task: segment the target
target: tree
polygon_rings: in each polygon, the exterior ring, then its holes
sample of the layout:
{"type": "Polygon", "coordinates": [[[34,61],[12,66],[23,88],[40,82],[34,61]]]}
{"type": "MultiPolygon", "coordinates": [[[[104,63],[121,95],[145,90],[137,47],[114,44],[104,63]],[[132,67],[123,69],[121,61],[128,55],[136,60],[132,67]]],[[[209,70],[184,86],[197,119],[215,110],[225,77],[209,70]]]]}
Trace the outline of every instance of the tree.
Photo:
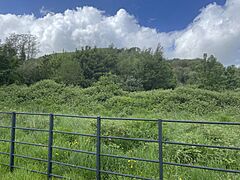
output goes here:
{"type": "Polygon", "coordinates": [[[84,80],[84,78],[82,68],[81,68],[79,63],[78,62],[71,59],[66,59],[64,62],[63,60],[56,74],[56,78],[55,76],[57,82],[62,82],[68,85],[81,85],[84,80]]]}
{"type": "Polygon", "coordinates": [[[110,72],[115,69],[117,57],[116,59],[116,50],[112,48],[108,49],[100,48],[91,48],[87,45],[84,50],[84,48],[80,51],[76,51],[74,58],[75,61],[79,62],[80,65],[82,69],[85,80],[84,81],[81,85],[82,87],[86,87],[90,86],[95,82],[97,82],[100,77],[110,72]]]}
{"type": "Polygon", "coordinates": [[[42,71],[43,69],[41,65],[41,61],[25,61],[19,68],[18,66],[17,72],[19,76],[19,82],[29,85],[37,82],[41,80],[46,79],[46,77],[44,77],[44,73],[42,71]]]}
{"type": "Polygon", "coordinates": [[[202,59],[178,59],[174,58],[176,59],[170,60],[168,61],[173,69],[175,75],[177,80],[178,85],[188,85],[186,84],[194,85],[199,84],[199,76],[198,72],[202,62],[202,59]]]}
{"type": "Polygon", "coordinates": [[[236,89],[240,87],[240,76],[239,76],[240,74],[238,74],[238,70],[235,66],[231,65],[233,66],[228,66],[225,71],[226,79],[226,88],[231,90],[236,89]]]}
{"type": "Polygon", "coordinates": [[[137,75],[137,79],[141,79],[143,84],[144,89],[147,90],[162,88],[165,89],[171,88],[175,88],[176,86],[176,79],[174,75],[173,71],[169,63],[164,59],[162,54],[158,48],[158,51],[151,55],[150,51],[142,52],[142,57],[141,61],[138,62],[137,67],[138,71],[137,75]]]}
{"type": "Polygon", "coordinates": [[[14,49],[15,49],[16,52],[18,57],[22,60],[28,60],[34,58],[38,53],[39,52],[38,45],[37,37],[31,34],[18,34],[12,33],[14,34],[10,34],[10,36],[6,38],[5,43],[8,46],[14,49]]]}
{"type": "Polygon", "coordinates": [[[0,84],[8,84],[13,83],[16,77],[14,76],[16,75],[15,71],[18,66],[18,63],[15,50],[10,47],[9,47],[4,44],[0,44],[0,84]]]}
{"type": "Polygon", "coordinates": [[[219,62],[217,60],[212,54],[209,58],[205,58],[202,62],[202,66],[201,66],[199,74],[200,80],[200,87],[202,87],[211,90],[216,90],[216,91],[225,89],[225,79],[226,79],[224,66],[219,62]]]}
{"type": "Polygon", "coordinates": [[[176,80],[172,68],[168,62],[164,58],[162,49],[159,45],[154,53],[151,49],[147,49],[142,51],[138,48],[133,48],[125,50],[121,52],[119,57],[119,61],[117,65],[117,73],[123,80],[124,89],[132,91],[139,90],[149,90],[161,88],[167,89],[168,88],[174,88],[176,85],[176,80]]]}

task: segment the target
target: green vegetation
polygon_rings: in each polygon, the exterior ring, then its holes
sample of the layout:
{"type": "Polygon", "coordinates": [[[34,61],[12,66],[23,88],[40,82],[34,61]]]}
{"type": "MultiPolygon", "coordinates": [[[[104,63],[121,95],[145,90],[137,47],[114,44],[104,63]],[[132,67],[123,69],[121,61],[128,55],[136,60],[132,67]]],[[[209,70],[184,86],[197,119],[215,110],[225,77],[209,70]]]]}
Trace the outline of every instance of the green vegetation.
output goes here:
{"type": "MultiPolygon", "coordinates": [[[[219,92],[189,87],[178,87],[173,89],[132,92],[123,90],[118,76],[111,74],[101,77],[88,88],[82,88],[78,86],[69,86],[57,83],[51,80],[45,80],[29,86],[25,85],[0,86],[0,111],[21,111],[62,113],[71,114],[128,117],[175,119],[183,119],[239,122],[240,116],[240,90],[219,92]]],[[[207,125],[173,124],[164,124],[164,140],[214,145],[233,146],[240,147],[239,127],[207,125]]],[[[231,150],[223,150],[171,145],[164,145],[164,161],[182,163],[240,170],[240,152],[231,150]]],[[[115,121],[103,121],[102,129],[103,135],[148,138],[157,139],[157,124],[151,122],[115,121]]],[[[153,143],[133,142],[109,139],[102,142],[102,153],[123,155],[151,159],[158,159],[158,145],[153,143]]],[[[102,157],[102,169],[154,178],[158,178],[158,164],[131,161],[102,157]]],[[[240,176],[235,174],[207,171],[180,167],[164,166],[164,179],[193,179],[200,180],[211,179],[215,180],[224,179],[238,180],[240,176]]],[[[55,129],[64,131],[94,134],[96,130],[96,120],[56,117],[55,122],[55,129]]],[[[54,134],[54,145],[91,151],[95,151],[95,139],[90,137],[82,137],[71,135],[54,134]]],[[[95,168],[95,156],[58,150],[54,150],[54,160],[63,162],[95,168]]],[[[47,129],[48,125],[48,117],[17,115],[17,126],[47,129]]],[[[94,172],[54,165],[53,173],[79,179],[94,179],[94,172]]],[[[47,144],[49,134],[42,132],[35,132],[16,130],[17,141],[47,144]]],[[[7,168],[1,166],[0,179],[45,179],[43,175],[34,174],[19,170],[10,173],[7,168]]],[[[47,148],[33,147],[25,145],[16,145],[16,154],[26,155],[34,157],[47,158],[47,148]]],[[[16,165],[22,166],[41,171],[47,171],[46,163],[37,162],[16,157],[16,165]]],[[[0,125],[10,125],[10,115],[0,115],[0,125]]],[[[0,129],[0,139],[9,139],[10,135],[9,130],[0,129]]],[[[0,151],[6,152],[10,149],[8,143],[0,143],[0,151]]],[[[0,161],[7,164],[10,159],[5,155],[0,155],[0,161]]],[[[103,179],[125,179],[115,176],[103,175],[103,179]]]]}
{"type": "Polygon", "coordinates": [[[85,88],[90,87],[99,80],[101,76],[109,74],[115,75],[118,82],[125,91],[137,91],[159,89],[173,89],[179,86],[191,85],[199,88],[217,91],[232,90],[240,88],[240,69],[235,66],[224,67],[213,55],[208,57],[205,53],[202,59],[184,60],[175,59],[171,60],[164,59],[162,48],[159,46],[156,50],[150,49],[142,50],[138,48],[122,49],[115,48],[112,46],[108,48],[94,48],[87,46],[73,52],[69,52],[57,53],[43,56],[38,58],[34,58],[37,52],[38,52],[36,38],[29,34],[12,34],[6,39],[5,43],[0,44],[0,85],[19,84],[23,84],[30,85],[39,81],[49,79],[68,85],[76,85],[85,88]]]}
{"type": "MultiPolygon", "coordinates": [[[[240,68],[233,66],[224,67],[214,56],[204,55],[202,59],[182,60],[178,59],[168,60],[163,56],[163,52],[160,46],[155,50],[149,49],[142,50],[138,48],[118,49],[112,46],[108,48],[92,48],[88,46],[74,52],[66,52],[47,55],[38,58],[34,58],[38,51],[36,38],[29,34],[12,34],[0,46],[0,111],[54,112],[53,113],[117,117],[130,117],[174,119],[183,119],[217,121],[225,121],[240,122],[240,68]]],[[[164,123],[163,140],[214,145],[233,146],[240,147],[239,127],[164,123]]],[[[240,170],[240,152],[229,150],[222,150],[172,145],[164,145],[164,161],[240,170]]],[[[157,124],[152,122],[116,121],[103,120],[102,134],[105,135],[157,139],[157,124]]],[[[153,143],[133,142],[118,140],[108,139],[102,141],[102,149],[103,153],[158,160],[158,145],[153,143]]],[[[158,178],[158,164],[102,157],[102,169],[152,178],[158,178]]],[[[164,179],[191,179],[236,180],[240,179],[239,175],[170,166],[164,166],[164,179]]],[[[96,120],[69,118],[58,118],[55,119],[55,130],[95,134],[96,129],[96,120]]],[[[95,151],[95,139],[90,137],[82,137],[71,135],[54,134],[54,145],[76,149],[95,151]]],[[[91,155],[62,151],[54,149],[54,160],[71,164],[95,168],[95,157],[91,155]]],[[[94,179],[94,172],[53,165],[53,173],[77,179],[94,179]]],[[[17,126],[48,129],[48,117],[17,115],[17,126]]],[[[25,131],[17,129],[16,132],[18,141],[47,144],[48,134],[44,133],[25,131]]],[[[0,179],[46,179],[42,176],[15,169],[14,173],[10,173],[7,168],[1,166],[0,179]]],[[[33,147],[25,145],[16,145],[16,154],[25,155],[47,159],[47,148],[33,147]]],[[[43,163],[16,157],[16,165],[22,166],[41,171],[46,171],[47,165],[43,163]]],[[[0,125],[10,126],[10,115],[0,115],[0,125]]],[[[8,129],[0,129],[0,139],[9,139],[10,133],[8,129]]],[[[9,143],[0,143],[0,151],[9,152],[9,143]]],[[[5,155],[0,155],[0,162],[8,163],[10,159],[5,155]]],[[[103,179],[125,179],[119,177],[103,174],[103,179]]]]}

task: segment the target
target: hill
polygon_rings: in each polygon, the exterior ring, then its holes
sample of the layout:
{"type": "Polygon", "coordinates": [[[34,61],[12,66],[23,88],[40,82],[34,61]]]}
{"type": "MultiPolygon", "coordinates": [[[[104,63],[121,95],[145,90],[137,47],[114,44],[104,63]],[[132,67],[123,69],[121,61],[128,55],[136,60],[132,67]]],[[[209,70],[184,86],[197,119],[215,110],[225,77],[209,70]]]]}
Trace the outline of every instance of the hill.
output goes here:
{"type": "Polygon", "coordinates": [[[226,67],[222,64],[213,56],[204,55],[203,59],[179,59],[167,60],[164,56],[162,49],[160,47],[153,51],[152,49],[140,50],[139,48],[119,49],[113,47],[105,48],[92,48],[87,46],[74,52],[69,52],[57,53],[48,55],[33,59],[23,59],[15,53],[13,49],[5,45],[0,45],[0,85],[21,84],[31,85],[42,80],[50,79],[59,83],[63,83],[67,85],[76,85],[85,88],[89,87],[98,81],[101,76],[110,74],[116,76],[117,81],[121,84],[123,89],[127,91],[146,91],[156,89],[173,89],[180,86],[192,85],[199,88],[217,91],[233,90],[240,88],[240,69],[233,65],[226,67]]]}

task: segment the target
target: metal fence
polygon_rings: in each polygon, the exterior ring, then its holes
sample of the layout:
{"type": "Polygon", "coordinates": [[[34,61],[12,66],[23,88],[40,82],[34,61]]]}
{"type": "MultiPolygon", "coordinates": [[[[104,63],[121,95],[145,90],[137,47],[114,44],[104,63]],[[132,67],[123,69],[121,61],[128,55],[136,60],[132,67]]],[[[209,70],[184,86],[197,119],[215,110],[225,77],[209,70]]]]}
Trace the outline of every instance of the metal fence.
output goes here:
{"type": "Polygon", "coordinates": [[[103,173],[107,174],[131,178],[140,179],[150,179],[151,178],[142,177],[129,174],[124,174],[117,172],[102,170],[101,165],[101,157],[108,157],[139,161],[159,164],[159,179],[163,180],[163,174],[164,176],[163,167],[165,165],[176,166],[199,169],[217,171],[225,172],[230,173],[236,173],[240,174],[240,170],[234,170],[202,166],[197,166],[188,164],[184,164],[171,162],[163,162],[163,144],[176,145],[211,148],[233,150],[240,151],[240,147],[235,147],[219,146],[200,144],[195,144],[178,142],[166,141],[163,140],[163,123],[181,123],[198,124],[219,125],[223,125],[240,126],[240,122],[214,122],[202,121],[180,120],[147,119],[133,118],[124,118],[96,117],[73,115],[56,114],[38,113],[9,112],[0,112],[0,114],[6,114],[11,115],[11,126],[0,126],[0,128],[11,129],[11,136],[10,140],[4,139],[0,139],[0,142],[5,143],[7,142],[10,143],[10,152],[0,152],[0,155],[9,155],[9,164],[5,164],[0,161],[0,165],[8,166],[11,172],[16,168],[25,170],[45,175],[50,179],[53,177],[57,178],[61,178],[68,179],[68,177],[64,177],[60,175],[54,174],[52,172],[52,165],[56,164],[94,172],[96,175],[96,179],[100,180],[103,173]],[[131,141],[139,141],[151,143],[158,143],[159,151],[159,160],[154,160],[132,157],[122,156],[118,155],[106,154],[101,153],[101,140],[104,139],[110,139],[108,138],[115,139],[131,141]],[[158,139],[128,138],[130,137],[102,136],[101,133],[101,123],[103,120],[107,120],[134,121],[146,121],[150,123],[155,123],[158,128],[158,139]],[[85,119],[95,119],[97,124],[96,135],[92,134],[84,134],[73,132],[66,132],[62,131],[54,130],[54,117],[63,117],[85,119]],[[88,137],[92,137],[96,138],[96,152],[87,151],[61,147],[53,145],[53,133],[76,135],[88,137]],[[53,149],[57,149],[62,150],[88,154],[96,156],[96,167],[92,168],[59,162],[53,160],[53,149]],[[49,129],[25,128],[16,126],[17,119],[16,115],[45,116],[49,116],[49,129]],[[17,129],[35,131],[44,132],[48,132],[48,145],[25,142],[15,141],[15,130],[17,129]],[[21,155],[15,153],[15,144],[21,144],[40,147],[44,147],[48,148],[48,158],[44,159],[21,155]],[[14,162],[14,157],[19,157],[43,162],[47,162],[47,172],[43,172],[35,170],[32,170],[18,166],[15,166],[14,162]]]}

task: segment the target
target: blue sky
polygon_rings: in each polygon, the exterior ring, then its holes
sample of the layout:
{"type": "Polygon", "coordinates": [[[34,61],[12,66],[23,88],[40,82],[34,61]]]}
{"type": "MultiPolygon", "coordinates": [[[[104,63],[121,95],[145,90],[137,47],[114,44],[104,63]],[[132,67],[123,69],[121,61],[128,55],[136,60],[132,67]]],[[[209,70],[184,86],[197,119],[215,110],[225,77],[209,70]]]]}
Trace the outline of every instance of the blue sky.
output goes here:
{"type": "Polygon", "coordinates": [[[159,44],[163,47],[165,57],[169,59],[174,58],[197,58],[202,57],[204,53],[216,56],[219,61],[226,65],[234,64],[240,66],[240,0],[94,0],[36,0],[32,1],[28,0],[0,0],[0,38],[3,42],[11,33],[30,33],[36,36],[40,45],[40,51],[39,56],[55,52],[70,51],[86,46],[107,47],[112,44],[118,48],[125,48],[138,47],[142,49],[151,48],[154,50],[159,44]]]}
{"type": "Polygon", "coordinates": [[[215,2],[220,5],[224,4],[226,0],[34,0],[34,2],[29,0],[0,0],[0,14],[10,13],[15,14],[29,14],[33,13],[37,17],[41,16],[40,9],[44,7],[44,9],[54,12],[63,12],[67,9],[75,9],[76,7],[87,6],[92,6],[105,11],[107,15],[114,15],[121,8],[125,9],[137,19],[140,25],[155,28],[160,31],[167,32],[171,31],[184,29],[187,25],[191,23],[195,17],[199,14],[200,9],[213,2],[215,2]]]}

